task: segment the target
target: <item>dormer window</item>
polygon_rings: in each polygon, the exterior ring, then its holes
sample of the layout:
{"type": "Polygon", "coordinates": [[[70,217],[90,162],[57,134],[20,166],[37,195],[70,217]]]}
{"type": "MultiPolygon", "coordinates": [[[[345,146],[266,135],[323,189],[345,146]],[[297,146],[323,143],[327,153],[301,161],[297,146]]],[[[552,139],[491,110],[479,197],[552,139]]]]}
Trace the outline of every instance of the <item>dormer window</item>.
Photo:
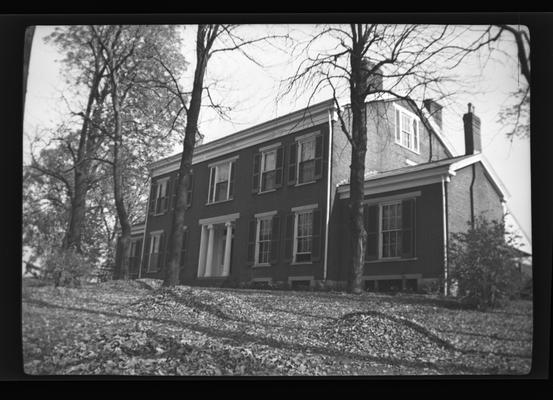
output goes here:
{"type": "Polygon", "coordinates": [[[400,145],[414,152],[419,153],[420,151],[420,120],[416,115],[397,105],[395,105],[395,142],[400,145]]]}

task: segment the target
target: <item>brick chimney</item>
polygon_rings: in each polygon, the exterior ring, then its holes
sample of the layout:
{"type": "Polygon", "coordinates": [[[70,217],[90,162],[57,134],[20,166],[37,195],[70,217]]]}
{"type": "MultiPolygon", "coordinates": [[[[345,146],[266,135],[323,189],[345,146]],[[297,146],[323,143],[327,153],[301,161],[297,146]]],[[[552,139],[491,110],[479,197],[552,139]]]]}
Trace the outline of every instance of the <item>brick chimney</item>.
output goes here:
{"type": "Polygon", "coordinates": [[[465,154],[469,155],[477,153],[480,153],[482,148],[481,143],[481,122],[479,117],[474,114],[474,106],[470,103],[468,103],[468,111],[463,117],[464,126],[465,144],[465,154]]]}
{"type": "MultiPolygon", "coordinates": [[[[378,91],[383,89],[383,77],[380,69],[378,69],[372,73],[371,76],[367,77],[366,83],[367,87],[370,87],[369,91],[372,92],[378,91]]],[[[362,74],[366,74],[374,68],[375,64],[367,58],[363,58],[361,62],[361,70],[362,74]]]]}
{"type": "Polygon", "coordinates": [[[424,106],[439,127],[442,128],[442,108],[443,108],[440,104],[435,101],[431,99],[427,99],[423,101],[424,106]]]}

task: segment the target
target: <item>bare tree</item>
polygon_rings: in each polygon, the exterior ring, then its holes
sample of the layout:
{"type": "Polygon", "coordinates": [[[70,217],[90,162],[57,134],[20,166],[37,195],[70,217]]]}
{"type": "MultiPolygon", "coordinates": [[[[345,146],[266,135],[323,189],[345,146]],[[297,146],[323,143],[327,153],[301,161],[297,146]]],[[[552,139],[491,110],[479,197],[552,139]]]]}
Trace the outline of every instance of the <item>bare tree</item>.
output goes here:
{"type": "Polygon", "coordinates": [[[243,49],[247,46],[262,42],[270,44],[272,39],[283,38],[287,36],[269,35],[252,39],[246,39],[239,32],[239,25],[202,24],[197,26],[196,43],[196,63],[191,91],[186,92],[179,87],[177,76],[166,66],[161,56],[158,60],[166,69],[172,78],[172,90],[179,98],[186,117],[186,125],[176,190],[175,208],[172,220],[171,235],[168,245],[168,259],[165,270],[164,283],[165,287],[179,284],[180,258],[184,232],[184,222],[188,192],[191,176],[192,158],[197,139],[201,136],[198,130],[198,126],[204,93],[206,93],[210,106],[214,108],[220,116],[225,117],[226,107],[214,103],[211,93],[204,83],[209,61],[214,54],[231,51],[238,51],[251,61],[259,65],[261,65],[243,49]]]}
{"type": "Polygon", "coordinates": [[[349,290],[354,293],[361,293],[366,235],[363,220],[363,208],[362,201],[364,197],[365,162],[367,150],[367,116],[365,112],[365,101],[369,95],[375,99],[386,96],[408,102],[424,123],[423,102],[424,98],[445,99],[450,93],[444,84],[451,80],[446,71],[459,65],[467,55],[495,40],[490,31],[477,34],[468,43],[462,40],[463,34],[469,32],[470,28],[443,26],[353,24],[347,26],[337,25],[323,26],[307,40],[299,43],[296,48],[299,52],[298,58],[302,59],[294,75],[285,81],[284,96],[310,87],[313,96],[324,89],[329,90],[334,99],[341,127],[351,146],[350,187],[349,207],[350,211],[350,227],[352,240],[349,290]],[[350,104],[343,109],[343,102],[346,97],[350,104]]]}

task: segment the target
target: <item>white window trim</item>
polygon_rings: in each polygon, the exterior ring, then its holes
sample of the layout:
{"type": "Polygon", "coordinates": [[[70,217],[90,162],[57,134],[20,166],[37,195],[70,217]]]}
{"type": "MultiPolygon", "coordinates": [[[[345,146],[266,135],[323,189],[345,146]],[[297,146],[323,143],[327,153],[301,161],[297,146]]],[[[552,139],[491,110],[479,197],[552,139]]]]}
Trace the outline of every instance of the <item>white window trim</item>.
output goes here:
{"type": "Polygon", "coordinates": [[[213,225],[222,223],[226,222],[230,222],[234,221],[240,217],[240,213],[233,213],[235,214],[231,214],[214,217],[207,218],[201,219],[198,222],[199,225],[208,225],[213,224],[213,225]]]}
{"type": "Polygon", "coordinates": [[[211,164],[209,167],[209,174],[210,178],[208,194],[208,198],[207,205],[213,204],[220,203],[233,200],[229,198],[230,194],[230,182],[232,170],[234,169],[235,160],[239,157],[237,156],[226,160],[211,164]],[[218,176],[219,170],[219,166],[227,164],[229,164],[227,179],[227,188],[226,199],[222,200],[215,201],[216,191],[216,184],[218,176]],[[212,178],[211,169],[215,167],[215,172],[212,178]],[[209,194],[211,194],[211,198],[209,198],[209,194]]]}
{"type": "Polygon", "coordinates": [[[269,151],[274,150],[281,146],[281,142],[278,142],[261,148],[259,148],[259,152],[265,152],[269,151]]]}
{"type": "MultiPolygon", "coordinates": [[[[420,154],[420,133],[421,123],[420,119],[417,115],[403,107],[394,103],[394,118],[396,125],[398,122],[396,119],[397,113],[396,115],[396,110],[399,110],[400,114],[399,122],[400,126],[400,137],[399,142],[396,136],[396,132],[397,126],[394,130],[393,135],[395,143],[408,150],[417,154],[420,154]],[[401,116],[402,113],[407,115],[410,118],[414,119],[417,123],[417,134],[416,132],[417,140],[417,148],[411,148],[406,146],[402,143],[403,139],[402,121],[401,116]]],[[[413,142],[415,135],[413,132],[413,142]]]]}
{"type": "Polygon", "coordinates": [[[273,211],[264,212],[262,213],[254,214],[254,218],[260,218],[272,216],[276,215],[278,212],[277,210],[273,210],[273,211]]]}
{"type": "Polygon", "coordinates": [[[292,207],[291,210],[293,212],[298,212],[305,211],[318,208],[318,203],[313,203],[315,204],[311,204],[302,206],[292,207]]]}
{"type": "Polygon", "coordinates": [[[159,231],[154,231],[150,232],[150,248],[148,254],[148,259],[147,272],[155,272],[159,271],[159,267],[156,269],[152,269],[151,266],[151,259],[153,252],[154,242],[153,238],[155,237],[158,238],[156,242],[157,242],[158,246],[158,254],[159,252],[159,247],[160,239],[164,231],[162,230],[157,230],[159,231]]]}
{"type": "MultiPolygon", "coordinates": [[[[264,215],[256,218],[256,230],[254,262],[253,267],[271,266],[270,262],[266,262],[262,263],[259,262],[259,241],[260,229],[261,221],[266,221],[270,220],[272,221],[273,217],[276,213],[275,210],[274,214],[264,215]]],[[[271,237],[270,241],[272,241],[272,222],[271,223],[271,237]]],[[[270,253],[269,258],[270,260],[270,253]]]]}
{"type": "Polygon", "coordinates": [[[239,157],[237,154],[236,156],[235,156],[221,160],[208,164],[208,168],[210,168],[214,167],[218,165],[236,161],[239,157]]]}
{"type": "MultiPolygon", "coordinates": [[[[156,180],[156,191],[154,199],[154,206],[155,204],[153,216],[161,215],[166,214],[167,210],[160,212],[157,211],[157,207],[158,199],[162,198],[161,197],[160,195],[161,193],[161,187],[164,186],[165,188],[165,197],[171,198],[170,197],[167,192],[168,188],[168,182],[170,178],[171,177],[165,177],[160,179],[156,180]]],[[[169,205],[168,203],[168,207],[169,209],[169,205]]]]}
{"type": "Polygon", "coordinates": [[[409,199],[419,197],[421,196],[421,191],[414,191],[416,192],[411,192],[390,196],[389,196],[374,198],[365,200],[361,203],[368,205],[372,205],[382,203],[391,202],[399,200],[409,199]]]}
{"type": "MultiPolygon", "coordinates": [[[[383,206],[391,205],[395,205],[399,204],[400,208],[402,203],[400,199],[396,200],[386,201],[379,203],[379,228],[378,235],[379,239],[378,254],[378,260],[398,260],[402,259],[401,256],[383,257],[382,253],[383,239],[382,222],[383,218],[383,214],[382,210],[383,206]]],[[[403,223],[403,214],[401,223],[403,223]]],[[[402,231],[401,227],[399,230],[402,231]]]]}
{"type": "MultiPolygon", "coordinates": [[[[296,261],[297,254],[298,238],[298,215],[301,213],[310,212],[313,216],[313,211],[318,207],[313,207],[314,205],[307,205],[309,206],[304,206],[293,208],[292,211],[294,211],[294,221],[293,244],[293,256],[292,260],[291,265],[312,264],[312,261],[296,261]]],[[[313,239],[313,231],[311,237],[313,239]]],[[[313,224],[313,219],[311,223],[313,224]]]]}

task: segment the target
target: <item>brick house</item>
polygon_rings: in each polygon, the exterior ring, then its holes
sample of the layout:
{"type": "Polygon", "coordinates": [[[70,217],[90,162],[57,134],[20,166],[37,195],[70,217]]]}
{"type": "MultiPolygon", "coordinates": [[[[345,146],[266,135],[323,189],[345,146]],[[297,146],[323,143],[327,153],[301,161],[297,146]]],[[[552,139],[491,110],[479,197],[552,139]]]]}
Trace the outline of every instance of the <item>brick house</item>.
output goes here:
{"type": "MultiPolygon", "coordinates": [[[[185,238],[182,250],[180,279],[183,284],[207,286],[237,285],[242,282],[282,282],[293,287],[318,284],[324,281],[344,285],[350,272],[347,268],[350,251],[349,219],[348,215],[350,144],[343,132],[332,100],[328,100],[211,142],[196,146],[193,159],[193,176],[186,218],[185,238]]],[[[368,233],[364,278],[367,289],[378,290],[394,288],[415,289],[435,281],[447,274],[447,243],[450,233],[466,229],[468,220],[484,213],[490,218],[501,218],[508,193],[481,153],[480,122],[470,105],[464,120],[466,152],[462,156],[455,153],[441,127],[441,106],[430,100],[425,102],[425,110],[421,119],[403,100],[380,100],[366,101],[368,132],[365,186],[365,226],[368,233]]],[[[146,222],[133,228],[131,252],[132,277],[162,278],[175,198],[174,190],[180,158],[179,153],[151,164],[151,189],[146,222]]]]}

